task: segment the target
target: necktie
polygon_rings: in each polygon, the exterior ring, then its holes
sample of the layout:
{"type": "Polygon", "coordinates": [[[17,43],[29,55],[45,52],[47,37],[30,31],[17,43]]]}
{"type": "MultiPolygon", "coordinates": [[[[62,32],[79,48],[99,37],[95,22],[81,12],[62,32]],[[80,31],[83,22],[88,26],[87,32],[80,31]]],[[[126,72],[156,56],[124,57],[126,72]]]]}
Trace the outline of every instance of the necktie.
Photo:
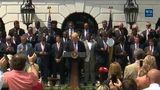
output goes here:
{"type": "Polygon", "coordinates": [[[74,46],[74,50],[77,51],[77,46],[76,48],[77,44],[75,41],[74,46]]]}
{"type": "Polygon", "coordinates": [[[58,42],[57,45],[58,50],[59,52],[60,45],[58,42]]]}
{"type": "Polygon", "coordinates": [[[27,46],[23,45],[23,51],[26,51],[26,47],[27,46]]]}

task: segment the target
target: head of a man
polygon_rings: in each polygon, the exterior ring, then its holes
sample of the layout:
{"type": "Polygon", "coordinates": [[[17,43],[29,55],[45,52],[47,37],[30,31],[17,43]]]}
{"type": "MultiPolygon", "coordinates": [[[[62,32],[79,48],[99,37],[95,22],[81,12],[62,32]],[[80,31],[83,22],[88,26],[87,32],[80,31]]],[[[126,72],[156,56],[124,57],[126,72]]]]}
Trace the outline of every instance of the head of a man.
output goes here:
{"type": "Polygon", "coordinates": [[[121,29],[124,27],[124,26],[122,22],[121,21],[118,25],[120,30],[121,29]]]}
{"type": "Polygon", "coordinates": [[[149,29],[151,28],[151,23],[149,22],[146,23],[146,28],[149,29]]]}
{"type": "Polygon", "coordinates": [[[160,84],[160,78],[159,80],[160,75],[160,71],[156,69],[152,69],[147,73],[146,78],[148,83],[150,84],[155,83],[160,84]]]}
{"type": "Polygon", "coordinates": [[[70,21],[68,25],[69,29],[74,29],[74,24],[71,20],[71,23],[70,21]]]}
{"type": "Polygon", "coordinates": [[[10,36],[6,36],[6,41],[7,43],[11,43],[12,37],[10,36]]]}
{"type": "Polygon", "coordinates": [[[84,29],[89,29],[89,25],[86,21],[86,23],[84,23],[84,29]]]}
{"type": "Polygon", "coordinates": [[[53,20],[52,22],[51,20],[52,28],[57,28],[57,23],[59,23],[55,20],[53,20]]]}
{"type": "Polygon", "coordinates": [[[42,36],[40,39],[41,43],[44,44],[46,43],[46,37],[42,36]]]}
{"type": "Polygon", "coordinates": [[[103,20],[102,23],[103,28],[106,28],[107,26],[107,21],[105,20],[103,20]]]}
{"type": "Polygon", "coordinates": [[[137,44],[141,43],[140,42],[140,36],[138,35],[137,34],[134,38],[134,42],[137,44]]]}
{"type": "Polygon", "coordinates": [[[14,28],[19,29],[20,25],[19,27],[19,21],[15,20],[17,21],[14,21],[14,28]]]}
{"type": "Polygon", "coordinates": [[[27,36],[25,34],[21,36],[21,42],[22,44],[26,44],[27,42],[27,36]]]}
{"type": "Polygon", "coordinates": [[[56,37],[56,42],[60,43],[61,42],[61,38],[58,34],[56,37]]]}
{"type": "Polygon", "coordinates": [[[134,36],[137,35],[138,29],[138,25],[137,24],[133,24],[132,27],[132,33],[134,36]]]}
{"type": "Polygon", "coordinates": [[[66,38],[68,37],[67,32],[65,30],[63,33],[63,37],[66,38]]]}
{"type": "Polygon", "coordinates": [[[145,53],[142,49],[138,48],[136,48],[134,52],[134,54],[135,60],[139,60],[144,58],[145,54],[145,53]]]}
{"type": "Polygon", "coordinates": [[[28,29],[27,29],[29,34],[33,34],[33,28],[32,27],[28,27],[28,29]]]}
{"type": "Polygon", "coordinates": [[[24,70],[25,64],[28,59],[27,56],[26,56],[23,54],[17,53],[19,54],[15,54],[10,61],[10,65],[11,69],[20,71],[24,70]]]}
{"type": "Polygon", "coordinates": [[[74,32],[71,36],[72,43],[73,42],[78,42],[79,38],[79,37],[78,33],[74,32]]]}
{"type": "Polygon", "coordinates": [[[36,21],[35,24],[35,26],[38,30],[40,27],[40,21],[36,21]]]}

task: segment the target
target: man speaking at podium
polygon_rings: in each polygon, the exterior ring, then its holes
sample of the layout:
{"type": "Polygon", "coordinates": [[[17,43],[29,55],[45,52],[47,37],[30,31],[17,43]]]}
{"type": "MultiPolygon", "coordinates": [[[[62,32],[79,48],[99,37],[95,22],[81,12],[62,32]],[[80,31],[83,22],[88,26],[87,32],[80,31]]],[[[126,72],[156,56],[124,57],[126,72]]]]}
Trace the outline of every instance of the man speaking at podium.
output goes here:
{"type": "Polygon", "coordinates": [[[67,42],[65,49],[65,50],[69,55],[68,54],[68,59],[69,65],[68,63],[69,67],[68,65],[69,69],[69,75],[70,73],[69,78],[69,84],[71,88],[71,90],[76,90],[74,89],[78,88],[79,84],[81,69],[83,68],[83,64],[85,56],[85,51],[86,53],[85,47],[83,42],[79,41],[79,37],[78,33],[74,32],[73,34],[72,32],[71,39],[71,40],[67,42]]]}

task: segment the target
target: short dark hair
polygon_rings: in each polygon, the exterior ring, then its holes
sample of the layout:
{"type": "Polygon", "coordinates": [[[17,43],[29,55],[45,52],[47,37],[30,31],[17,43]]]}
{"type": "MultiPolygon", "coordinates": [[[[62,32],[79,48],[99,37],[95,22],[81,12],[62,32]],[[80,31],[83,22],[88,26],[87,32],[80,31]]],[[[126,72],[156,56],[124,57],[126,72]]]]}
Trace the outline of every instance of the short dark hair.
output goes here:
{"type": "Polygon", "coordinates": [[[55,20],[53,20],[51,21],[52,25],[54,23],[55,24],[59,23],[55,20]]]}
{"type": "Polygon", "coordinates": [[[18,54],[15,54],[11,60],[11,61],[10,65],[11,69],[15,70],[19,70],[20,71],[24,69],[27,59],[28,60],[27,56],[21,53],[16,53],[18,54]]]}
{"type": "Polygon", "coordinates": [[[14,23],[14,25],[18,23],[19,25],[19,21],[17,20],[15,20],[14,23]]]}
{"type": "Polygon", "coordinates": [[[144,53],[143,49],[139,48],[136,48],[134,51],[134,56],[136,60],[139,60],[144,58],[145,56],[145,51],[144,53]]]}
{"type": "Polygon", "coordinates": [[[123,79],[121,90],[137,90],[137,85],[135,81],[136,80],[130,79],[125,79],[124,81],[123,79]]]}

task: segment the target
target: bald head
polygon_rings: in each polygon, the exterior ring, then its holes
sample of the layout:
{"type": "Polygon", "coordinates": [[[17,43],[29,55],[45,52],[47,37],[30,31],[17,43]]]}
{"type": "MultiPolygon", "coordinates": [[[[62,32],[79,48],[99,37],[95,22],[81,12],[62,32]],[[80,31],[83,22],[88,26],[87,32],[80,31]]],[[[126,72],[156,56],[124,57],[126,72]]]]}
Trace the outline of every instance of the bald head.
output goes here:
{"type": "Polygon", "coordinates": [[[119,23],[118,24],[119,28],[123,28],[123,26],[124,26],[122,22],[121,22],[119,23]]]}
{"type": "Polygon", "coordinates": [[[156,69],[151,69],[147,74],[147,75],[149,78],[150,85],[152,83],[160,83],[160,77],[159,79],[160,75],[160,71],[156,69]]]}
{"type": "Polygon", "coordinates": [[[138,29],[138,25],[137,24],[133,24],[132,27],[132,29],[138,29]]]}

